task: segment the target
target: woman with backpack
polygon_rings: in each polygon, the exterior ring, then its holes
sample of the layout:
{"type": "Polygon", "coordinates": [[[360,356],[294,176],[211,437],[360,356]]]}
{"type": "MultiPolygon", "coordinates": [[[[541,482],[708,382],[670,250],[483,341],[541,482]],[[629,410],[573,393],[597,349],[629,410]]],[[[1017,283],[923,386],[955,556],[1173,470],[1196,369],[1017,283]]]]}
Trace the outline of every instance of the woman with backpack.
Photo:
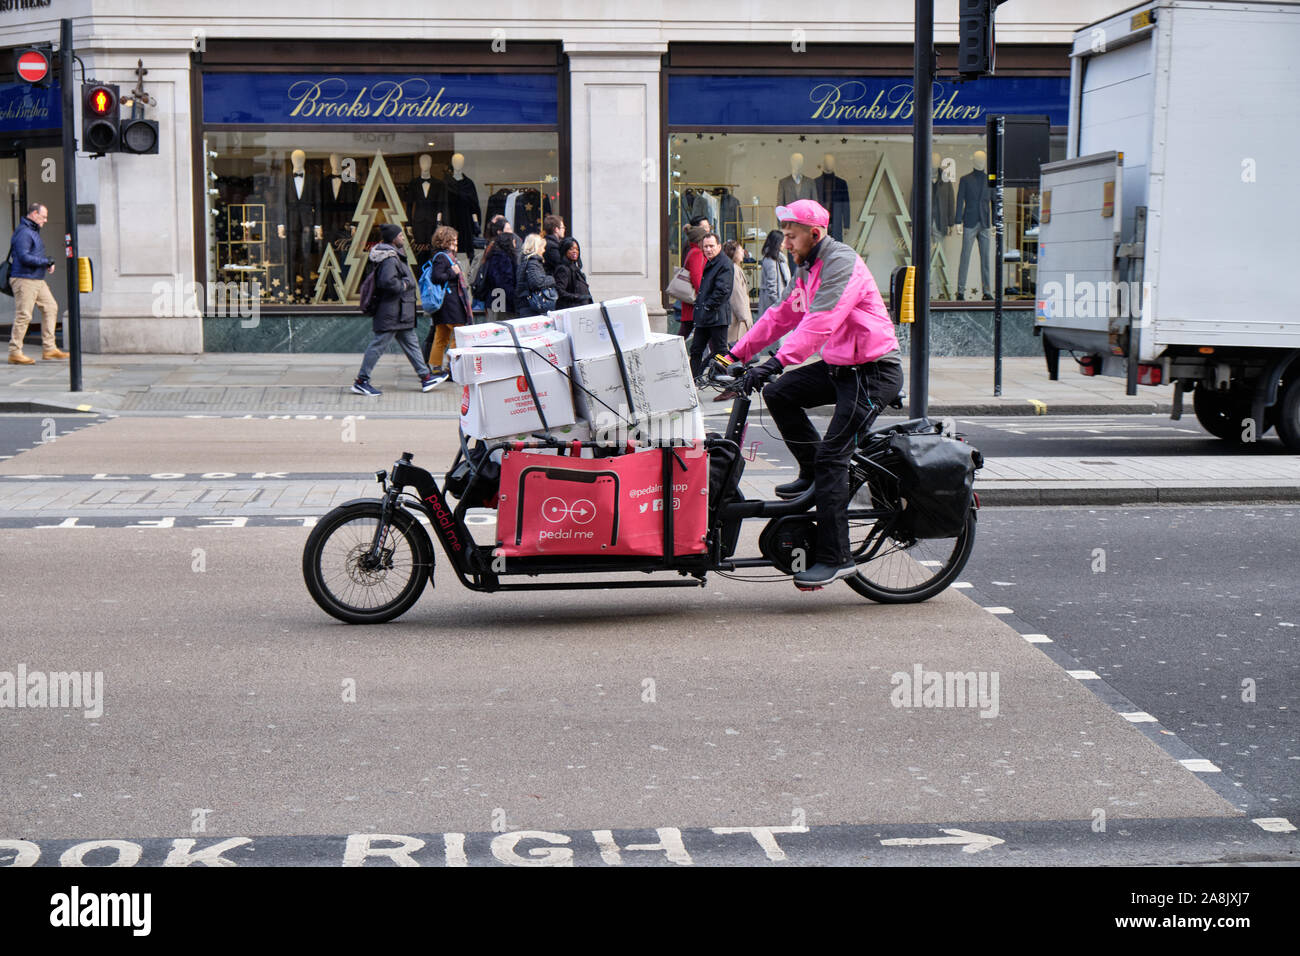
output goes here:
{"type": "Polygon", "coordinates": [[[380,227],[380,242],[371,248],[369,255],[372,271],[362,282],[362,309],[372,316],[373,337],[364,354],[360,370],[351,388],[352,393],[377,397],[383,393],[370,383],[370,375],[379,358],[391,342],[396,339],[420,378],[422,392],[434,388],[434,378],[424,361],[416,332],[415,279],[402,252],[404,237],[401,227],[388,222],[380,227]]]}
{"type": "Polygon", "coordinates": [[[531,234],[525,241],[516,276],[515,300],[519,317],[543,315],[555,308],[556,298],[556,285],[554,277],[546,274],[543,257],[545,250],[545,239],[539,234],[531,234]]]}
{"type": "Polygon", "coordinates": [[[434,232],[431,242],[435,255],[424,265],[429,282],[422,281],[426,309],[434,321],[424,344],[435,386],[449,379],[449,371],[443,364],[446,351],[454,338],[454,327],[473,323],[473,312],[467,282],[457,261],[458,233],[454,227],[440,226],[434,232]],[[431,285],[433,298],[443,289],[441,301],[435,308],[428,291],[431,285]]]}

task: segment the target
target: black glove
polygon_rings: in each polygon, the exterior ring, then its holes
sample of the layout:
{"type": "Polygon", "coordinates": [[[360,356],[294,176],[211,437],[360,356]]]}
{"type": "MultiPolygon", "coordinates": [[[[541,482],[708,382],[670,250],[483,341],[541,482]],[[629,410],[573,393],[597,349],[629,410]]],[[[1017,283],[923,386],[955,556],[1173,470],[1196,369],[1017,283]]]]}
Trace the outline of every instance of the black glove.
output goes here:
{"type": "Polygon", "coordinates": [[[774,376],[782,372],[783,366],[775,356],[771,356],[768,360],[747,370],[739,382],[739,389],[744,393],[749,393],[760,388],[774,376]]]}

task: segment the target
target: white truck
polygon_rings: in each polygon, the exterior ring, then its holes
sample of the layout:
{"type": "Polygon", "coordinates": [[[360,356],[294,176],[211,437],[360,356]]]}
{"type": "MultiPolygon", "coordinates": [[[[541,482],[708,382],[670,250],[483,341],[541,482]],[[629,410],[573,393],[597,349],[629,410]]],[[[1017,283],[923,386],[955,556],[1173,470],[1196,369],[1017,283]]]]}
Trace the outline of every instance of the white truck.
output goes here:
{"type": "Polygon", "coordinates": [[[1057,379],[1061,351],[1072,353],[1082,374],[1126,377],[1130,396],[1142,385],[1173,386],[1172,418],[1181,417],[1184,393],[1191,390],[1196,417],[1211,434],[1231,442],[1254,442],[1272,427],[1290,451],[1300,454],[1300,4],[1154,0],[1078,30],[1073,43],[1067,159],[1042,166],[1035,332],[1042,335],[1050,377],[1057,379]]]}

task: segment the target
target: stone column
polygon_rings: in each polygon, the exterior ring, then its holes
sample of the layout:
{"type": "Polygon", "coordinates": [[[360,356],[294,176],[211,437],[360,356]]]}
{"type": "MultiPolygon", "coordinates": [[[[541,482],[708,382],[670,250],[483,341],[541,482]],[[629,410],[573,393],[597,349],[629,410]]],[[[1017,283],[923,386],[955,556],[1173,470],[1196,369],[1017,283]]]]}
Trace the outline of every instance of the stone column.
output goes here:
{"type": "Polygon", "coordinates": [[[662,178],[665,174],[660,145],[660,66],[666,43],[576,43],[564,44],[570,61],[571,174],[569,180],[572,216],[568,231],[580,241],[593,295],[597,300],[630,295],[644,295],[652,317],[652,325],[663,330],[664,316],[660,293],[660,255],[662,178]]]}

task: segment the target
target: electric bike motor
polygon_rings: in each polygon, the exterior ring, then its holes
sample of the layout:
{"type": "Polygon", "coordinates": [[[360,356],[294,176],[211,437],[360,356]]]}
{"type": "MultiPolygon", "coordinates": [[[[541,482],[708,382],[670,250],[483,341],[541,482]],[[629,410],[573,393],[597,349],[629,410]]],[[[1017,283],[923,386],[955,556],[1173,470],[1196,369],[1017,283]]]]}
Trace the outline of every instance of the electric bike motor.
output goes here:
{"type": "Polygon", "coordinates": [[[784,573],[793,574],[806,569],[814,564],[817,548],[817,525],[815,519],[808,515],[790,515],[772,519],[765,526],[759,537],[760,552],[784,573]]]}

